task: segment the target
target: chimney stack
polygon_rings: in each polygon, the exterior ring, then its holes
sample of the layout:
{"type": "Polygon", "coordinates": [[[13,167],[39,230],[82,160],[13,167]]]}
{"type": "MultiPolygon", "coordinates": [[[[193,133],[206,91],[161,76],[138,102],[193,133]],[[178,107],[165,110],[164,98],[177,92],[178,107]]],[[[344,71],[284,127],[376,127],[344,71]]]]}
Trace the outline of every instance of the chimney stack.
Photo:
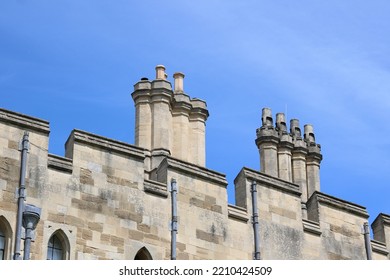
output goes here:
{"type": "Polygon", "coordinates": [[[260,156],[260,171],[272,176],[278,177],[278,146],[279,140],[278,133],[273,125],[273,120],[272,116],[271,109],[267,108],[262,108],[262,125],[256,132],[257,135],[256,144],[259,150],[260,156]]]}
{"type": "Polygon", "coordinates": [[[174,90],[167,78],[164,65],[156,65],[156,79],[152,81],[144,78],[134,85],[134,91],[132,94],[136,109],[135,144],[146,149],[145,154],[149,154],[151,158],[150,163],[150,170],[156,168],[164,157],[170,156],[202,166],[205,166],[205,123],[209,115],[206,103],[202,100],[195,98],[192,99],[184,93],[183,83],[184,77],[183,73],[178,72],[173,75],[174,79],[174,90]]]}
{"type": "Polygon", "coordinates": [[[320,164],[322,157],[320,149],[320,145],[316,144],[313,125],[304,125],[304,137],[302,137],[299,120],[295,119],[290,120],[290,132],[288,132],[285,116],[283,113],[276,114],[276,127],[273,126],[273,120],[271,110],[265,107],[262,111],[262,126],[256,130],[257,135],[256,144],[260,153],[260,171],[270,175],[299,185],[302,193],[302,208],[304,217],[306,217],[306,202],[314,192],[320,190],[320,179],[319,174],[320,164]]]}

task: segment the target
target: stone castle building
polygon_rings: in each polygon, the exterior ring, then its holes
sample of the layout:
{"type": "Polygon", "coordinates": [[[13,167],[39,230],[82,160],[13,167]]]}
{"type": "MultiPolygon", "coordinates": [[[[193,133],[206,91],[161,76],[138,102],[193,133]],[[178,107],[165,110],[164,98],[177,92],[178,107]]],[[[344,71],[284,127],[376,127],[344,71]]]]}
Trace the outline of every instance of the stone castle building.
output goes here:
{"type": "Polygon", "coordinates": [[[261,171],[243,167],[234,181],[235,186],[236,206],[227,203],[227,181],[225,175],[205,167],[205,124],[209,114],[205,101],[187,96],[183,88],[184,74],[175,72],[173,89],[167,78],[164,67],[160,65],[156,67],[156,78],[151,81],[145,78],[136,83],[132,95],[136,108],[135,146],[80,130],[73,130],[65,143],[65,157],[48,153],[50,127],[47,121],[0,108],[0,259],[12,259],[24,252],[24,240],[29,240],[29,234],[20,224],[20,218],[28,203],[40,208],[40,219],[32,236],[30,259],[278,259],[389,259],[390,241],[390,215],[380,214],[371,225],[373,239],[362,229],[369,217],[365,207],[322,193],[320,189],[320,166],[322,155],[311,125],[305,125],[302,131],[298,120],[291,120],[288,128],[284,114],[276,114],[275,122],[270,109],[262,109],[262,125],[257,130],[256,144],[259,150],[261,171]],[[24,158],[25,166],[23,170],[23,152],[27,150],[24,158]]]}

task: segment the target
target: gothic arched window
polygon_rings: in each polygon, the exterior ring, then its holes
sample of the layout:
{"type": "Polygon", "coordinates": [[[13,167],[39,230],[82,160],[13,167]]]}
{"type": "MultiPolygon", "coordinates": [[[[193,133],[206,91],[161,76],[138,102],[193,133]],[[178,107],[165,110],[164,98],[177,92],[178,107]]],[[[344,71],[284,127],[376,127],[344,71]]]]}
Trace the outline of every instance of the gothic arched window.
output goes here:
{"type": "Polygon", "coordinates": [[[134,259],[135,260],[152,260],[152,257],[148,250],[144,247],[142,247],[137,253],[134,259]]]}
{"type": "Polygon", "coordinates": [[[47,254],[47,260],[64,260],[69,259],[69,243],[65,234],[60,230],[58,230],[51,236],[48,243],[47,254]]]}

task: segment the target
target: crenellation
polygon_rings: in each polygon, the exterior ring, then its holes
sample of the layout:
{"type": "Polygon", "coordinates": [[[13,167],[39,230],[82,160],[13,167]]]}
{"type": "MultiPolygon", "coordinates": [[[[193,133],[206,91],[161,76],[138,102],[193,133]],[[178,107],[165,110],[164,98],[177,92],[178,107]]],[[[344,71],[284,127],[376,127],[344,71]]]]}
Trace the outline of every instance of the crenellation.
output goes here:
{"type": "MultiPolygon", "coordinates": [[[[322,159],[321,147],[316,141],[313,125],[305,125],[302,134],[298,119],[291,119],[289,129],[283,113],[276,113],[275,124],[270,107],[262,109],[261,127],[256,130],[256,143],[260,156],[260,172],[244,166],[234,180],[235,205],[228,204],[226,175],[206,168],[205,137],[205,125],[209,115],[206,101],[188,96],[184,88],[184,73],[176,72],[173,76],[173,89],[163,65],[157,65],[155,80],[143,78],[135,84],[132,96],[135,106],[135,145],[74,129],[66,141],[64,157],[48,153],[49,135],[49,122],[0,108],[0,230],[6,235],[5,258],[11,259],[13,250],[21,160],[19,144],[26,131],[30,134],[30,147],[27,159],[26,185],[27,191],[26,201],[43,209],[32,248],[31,259],[48,259],[48,242],[54,236],[60,239],[63,252],[62,259],[171,259],[171,248],[172,198],[169,185],[172,179],[177,180],[177,222],[178,228],[176,249],[177,259],[253,259],[255,249],[254,242],[258,239],[261,259],[366,259],[364,238],[360,228],[369,218],[365,207],[320,192],[320,166],[322,159]],[[252,193],[257,204],[257,214],[252,211],[252,193]],[[254,181],[257,187],[256,193],[250,190],[254,181]],[[259,232],[252,224],[259,220],[259,232]]],[[[374,240],[370,243],[374,259],[390,259],[390,215],[381,213],[372,224],[374,240]]]]}

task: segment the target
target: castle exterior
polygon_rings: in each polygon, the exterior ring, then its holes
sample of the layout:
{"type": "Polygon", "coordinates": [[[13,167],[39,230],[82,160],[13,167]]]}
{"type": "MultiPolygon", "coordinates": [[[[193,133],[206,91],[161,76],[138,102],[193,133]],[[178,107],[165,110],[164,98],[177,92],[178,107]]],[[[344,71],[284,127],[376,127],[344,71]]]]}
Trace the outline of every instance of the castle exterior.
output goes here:
{"type": "Polygon", "coordinates": [[[144,77],[136,83],[132,95],[136,108],[135,145],[125,143],[80,130],[73,130],[65,144],[65,157],[48,153],[50,127],[47,121],[0,108],[0,259],[21,258],[27,248],[26,241],[31,241],[29,257],[33,259],[106,259],[124,260],[143,259],[176,259],[180,260],[211,259],[217,260],[226,259],[390,259],[390,215],[380,213],[371,226],[373,240],[368,233],[368,214],[365,207],[322,193],[320,187],[321,146],[316,142],[313,126],[305,125],[302,132],[298,119],[291,120],[288,128],[284,114],[278,113],[274,119],[270,109],[264,108],[262,112],[262,124],[257,130],[256,144],[259,150],[261,171],[243,167],[235,179],[236,205],[227,204],[227,181],[225,175],[205,167],[205,124],[209,114],[205,101],[187,96],[183,87],[184,73],[174,73],[174,87],[167,79],[164,66],[157,65],[155,79],[151,81],[144,77]],[[19,224],[30,204],[40,208],[40,219],[32,233],[24,221],[19,224]]]}

